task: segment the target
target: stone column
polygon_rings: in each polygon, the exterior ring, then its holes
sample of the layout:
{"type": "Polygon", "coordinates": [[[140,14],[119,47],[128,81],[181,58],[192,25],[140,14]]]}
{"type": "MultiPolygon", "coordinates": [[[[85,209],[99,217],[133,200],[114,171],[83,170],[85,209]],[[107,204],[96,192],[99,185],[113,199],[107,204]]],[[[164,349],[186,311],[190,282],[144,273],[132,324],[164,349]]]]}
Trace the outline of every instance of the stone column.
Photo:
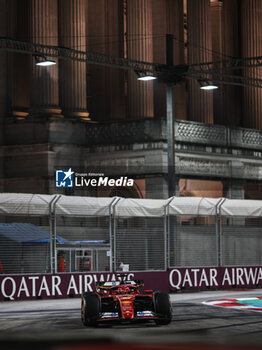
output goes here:
{"type": "MultiPolygon", "coordinates": [[[[229,59],[232,57],[240,57],[240,51],[239,42],[240,34],[238,30],[239,23],[238,10],[238,0],[223,0],[222,21],[223,51],[223,59],[229,59]]],[[[221,86],[222,92],[222,98],[223,102],[222,113],[220,119],[220,124],[235,126],[241,126],[241,88],[238,86],[224,84],[221,86]]],[[[234,74],[234,71],[231,72],[225,71],[225,74],[234,74]]],[[[235,74],[239,74],[238,70],[235,74]]]]}
{"type": "MultiPolygon", "coordinates": [[[[58,97],[58,64],[52,66],[44,67],[35,65],[35,59],[33,56],[32,65],[31,98],[32,113],[41,116],[47,114],[55,115],[61,112],[58,107],[59,100],[58,97]]],[[[30,8],[30,39],[33,43],[56,46],[58,45],[58,21],[57,0],[29,0],[30,8]]]]}
{"type": "MultiPolygon", "coordinates": [[[[209,0],[188,0],[187,4],[188,26],[188,61],[189,65],[204,62],[212,61],[212,40],[210,20],[210,4],[209,0]]],[[[198,82],[194,80],[190,80],[188,84],[188,114],[189,120],[213,124],[213,92],[201,90],[198,82]]]]}
{"type": "MultiPolygon", "coordinates": [[[[7,54],[5,51],[1,51],[0,54],[0,121],[1,125],[0,132],[0,146],[4,145],[4,132],[3,123],[6,116],[7,110],[7,100],[8,96],[7,91],[7,54]]],[[[1,11],[0,14],[0,36],[4,37],[7,36],[7,20],[6,22],[7,14],[7,0],[0,0],[1,11]]],[[[0,150],[0,191],[3,192],[4,190],[5,177],[4,170],[4,159],[5,161],[4,153],[4,149],[1,146],[0,150]]]]}
{"type": "MultiPolygon", "coordinates": [[[[241,0],[241,32],[242,38],[241,42],[242,52],[242,57],[247,57],[262,56],[262,0],[241,0]]],[[[243,126],[246,127],[262,130],[262,88],[243,87],[243,126]]],[[[261,67],[256,68],[250,68],[243,70],[243,75],[249,78],[257,78],[261,79],[262,71],[261,67]]]]}
{"type": "MultiPolygon", "coordinates": [[[[0,122],[2,123],[6,115],[7,111],[7,96],[8,98],[7,91],[7,52],[2,50],[1,52],[0,50],[0,122]]],[[[8,34],[7,27],[7,1],[5,0],[0,0],[0,6],[1,10],[0,15],[0,36],[3,37],[8,37],[7,32],[8,34]]],[[[4,144],[3,143],[3,129],[1,126],[0,131],[0,145],[4,144]]]]}
{"type": "MultiPolygon", "coordinates": [[[[173,65],[185,64],[184,49],[184,15],[183,0],[165,0],[161,1],[157,0],[152,0],[152,15],[153,37],[153,61],[159,63],[166,64],[166,34],[172,34],[174,38],[173,43],[173,65]]],[[[154,110],[155,118],[166,116],[166,85],[158,81],[154,81],[154,110]]],[[[175,119],[186,119],[186,101],[185,84],[178,84],[173,87],[174,93],[174,97],[175,119]]]]}
{"type": "MultiPolygon", "coordinates": [[[[214,0],[210,2],[211,21],[212,43],[212,50],[213,52],[212,57],[212,61],[219,61],[224,59],[222,51],[222,15],[223,3],[218,0],[214,0]]],[[[214,115],[213,120],[214,124],[224,124],[224,121],[221,122],[221,116],[223,116],[223,111],[222,106],[223,108],[222,95],[223,85],[221,84],[218,89],[213,91],[213,110],[214,115]]],[[[220,69],[221,74],[223,69],[220,69]]]]}
{"type": "MultiPolygon", "coordinates": [[[[69,60],[61,60],[59,66],[59,101],[64,115],[69,116],[73,116],[88,117],[89,114],[86,109],[87,108],[86,83],[86,63],[69,60]]],[[[59,0],[59,46],[82,51],[86,51],[86,33],[85,10],[86,3],[85,0],[59,0]]]]}
{"type": "MultiPolygon", "coordinates": [[[[87,89],[89,98],[88,103],[88,108],[91,114],[96,120],[105,121],[121,120],[125,119],[125,93],[124,80],[125,70],[97,65],[87,65],[87,76],[88,82],[87,89]]],[[[123,21],[124,17],[122,5],[122,1],[116,0],[88,0],[87,13],[87,25],[88,29],[87,46],[88,51],[116,57],[123,57],[123,21]]]]}
{"type": "MultiPolygon", "coordinates": [[[[127,3],[127,50],[127,58],[142,61],[152,62],[153,60],[152,23],[152,9],[150,0],[128,0],[127,3]]],[[[138,119],[152,117],[154,116],[153,95],[153,81],[138,81],[136,74],[132,71],[128,71],[127,90],[127,112],[130,119],[138,119]]]]}
{"type": "MultiPolygon", "coordinates": [[[[12,53],[8,53],[8,66],[9,64],[8,72],[9,98],[8,115],[16,117],[17,120],[23,119],[29,115],[30,105],[30,79],[32,68],[32,56],[21,53],[14,52],[12,53]]],[[[8,30],[8,37],[11,38],[22,41],[30,41],[29,32],[29,20],[28,1],[6,0],[8,4],[8,23],[9,21],[8,30]]]]}

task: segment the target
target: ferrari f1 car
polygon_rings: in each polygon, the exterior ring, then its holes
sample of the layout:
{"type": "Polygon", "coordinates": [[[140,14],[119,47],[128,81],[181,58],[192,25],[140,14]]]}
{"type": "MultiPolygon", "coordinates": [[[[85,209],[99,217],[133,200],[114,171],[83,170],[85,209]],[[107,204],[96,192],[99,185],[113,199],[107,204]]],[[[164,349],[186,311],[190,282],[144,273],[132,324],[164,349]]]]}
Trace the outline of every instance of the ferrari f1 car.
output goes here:
{"type": "Polygon", "coordinates": [[[81,315],[82,321],[85,326],[94,326],[104,322],[117,322],[121,323],[142,322],[154,321],[158,325],[165,325],[170,323],[172,318],[171,304],[168,294],[157,291],[149,290],[144,290],[144,285],[142,281],[119,281],[115,282],[110,282],[98,283],[96,287],[96,292],[87,292],[82,295],[81,308],[81,315]]]}

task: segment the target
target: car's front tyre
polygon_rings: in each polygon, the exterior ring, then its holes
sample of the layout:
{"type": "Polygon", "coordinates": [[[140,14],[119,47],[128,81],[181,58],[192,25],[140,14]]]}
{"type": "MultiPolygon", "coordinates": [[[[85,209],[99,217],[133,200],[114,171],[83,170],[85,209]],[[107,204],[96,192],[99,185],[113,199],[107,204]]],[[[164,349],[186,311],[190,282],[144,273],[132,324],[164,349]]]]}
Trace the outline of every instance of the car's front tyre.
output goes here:
{"type": "Polygon", "coordinates": [[[172,309],[169,296],[167,293],[162,293],[158,292],[154,294],[154,310],[158,318],[154,322],[158,325],[166,325],[170,323],[172,319],[172,309]]]}
{"type": "Polygon", "coordinates": [[[86,326],[95,326],[97,325],[97,321],[100,317],[101,311],[101,304],[100,297],[96,294],[91,292],[87,292],[82,295],[81,302],[81,315],[82,323],[86,326]]]}

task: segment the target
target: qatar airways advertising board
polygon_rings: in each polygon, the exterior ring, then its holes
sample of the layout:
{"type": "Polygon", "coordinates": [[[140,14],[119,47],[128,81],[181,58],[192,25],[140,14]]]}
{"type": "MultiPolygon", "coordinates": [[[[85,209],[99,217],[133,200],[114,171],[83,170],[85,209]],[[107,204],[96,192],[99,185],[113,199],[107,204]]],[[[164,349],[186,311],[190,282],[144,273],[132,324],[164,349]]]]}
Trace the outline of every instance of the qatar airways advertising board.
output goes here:
{"type": "Polygon", "coordinates": [[[194,267],[190,268],[174,268],[166,271],[146,272],[110,273],[54,274],[24,275],[0,275],[0,301],[9,300],[24,300],[37,299],[79,297],[84,291],[94,291],[97,282],[124,280],[144,280],[145,288],[150,289],[158,290],[171,293],[186,290],[193,290],[243,288],[253,288],[262,287],[262,267],[258,266],[251,267],[238,267],[198,268],[194,267]]]}

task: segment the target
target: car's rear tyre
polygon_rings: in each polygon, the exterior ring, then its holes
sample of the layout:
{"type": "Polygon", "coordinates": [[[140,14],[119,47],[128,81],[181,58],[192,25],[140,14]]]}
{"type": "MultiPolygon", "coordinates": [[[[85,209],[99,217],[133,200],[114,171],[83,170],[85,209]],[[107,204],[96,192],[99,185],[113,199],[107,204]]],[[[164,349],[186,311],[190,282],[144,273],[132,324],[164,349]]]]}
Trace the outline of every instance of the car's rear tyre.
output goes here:
{"type": "Polygon", "coordinates": [[[170,323],[172,319],[172,309],[169,296],[167,293],[162,293],[158,292],[154,294],[154,304],[155,312],[158,318],[155,322],[158,325],[166,325],[170,323]]]}
{"type": "Polygon", "coordinates": [[[81,317],[82,321],[85,326],[95,326],[97,325],[97,321],[100,317],[101,309],[101,304],[100,297],[96,294],[91,292],[87,292],[82,295],[81,306],[81,317]]]}

